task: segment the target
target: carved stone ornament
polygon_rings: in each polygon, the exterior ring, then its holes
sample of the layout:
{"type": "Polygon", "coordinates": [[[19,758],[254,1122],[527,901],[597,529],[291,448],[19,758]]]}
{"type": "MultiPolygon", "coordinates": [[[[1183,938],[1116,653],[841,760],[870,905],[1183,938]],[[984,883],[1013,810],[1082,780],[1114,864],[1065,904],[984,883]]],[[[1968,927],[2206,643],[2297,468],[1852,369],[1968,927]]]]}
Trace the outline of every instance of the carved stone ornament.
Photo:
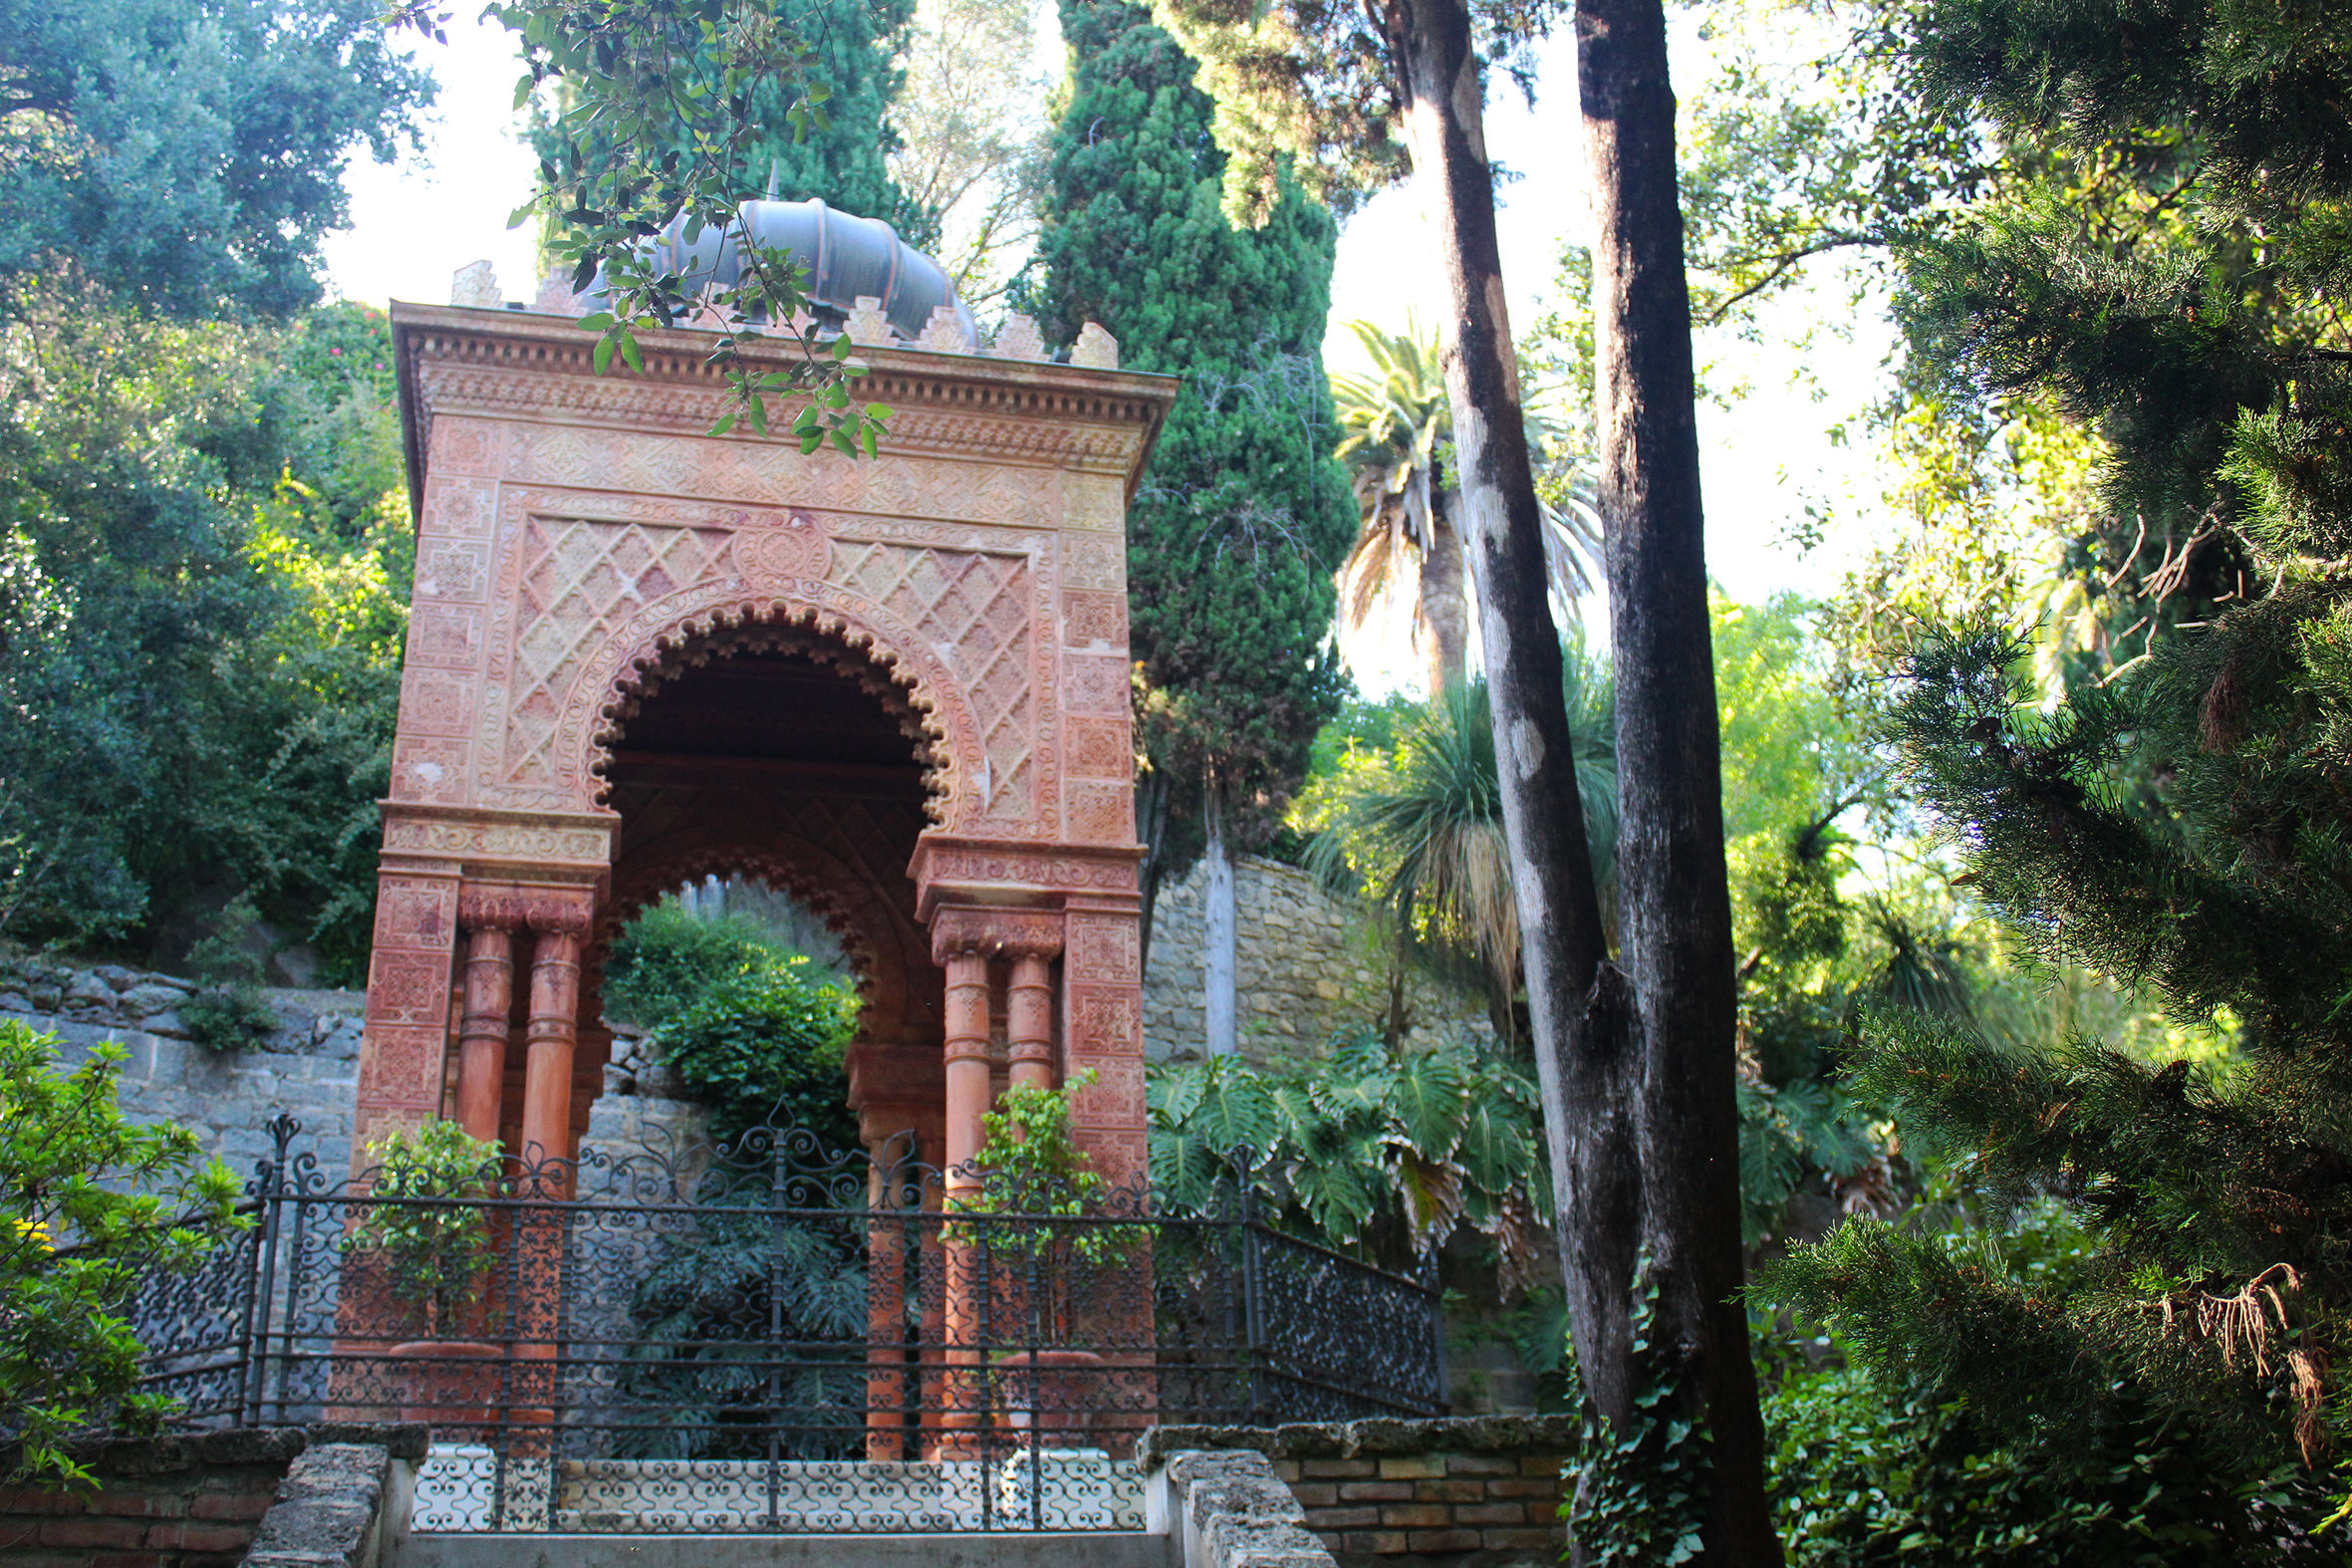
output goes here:
{"type": "Polygon", "coordinates": [[[1070,362],[1073,366],[1108,371],[1119,370],[1119,347],[1116,338],[1098,323],[1090,321],[1085,323],[1071,351],[1070,362]]]}
{"type": "Polygon", "coordinates": [[[966,354],[973,352],[972,340],[957,310],[952,305],[942,305],[933,308],[916,342],[917,347],[936,352],[966,354]]]}
{"type": "Polygon", "coordinates": [[[1041,333],[1034,318],[1018,313],[1009,313],[989,348],[990,355],[994,358],[1035,363],[1044,361],[1046,356],[1041,333]]]}
{"type": "Polygon", "coordinates": [[[585,297],[575,293],[571,283],[570,269],[558,268],[550,271],[542,281],[533,302],[532,308],[535,313],[576,317],[587,314],[585,297]]]}
{"type": "Polygon", "coordinates": [[[1063,949],[1064,917],[1058,911],[956,908],[936,910],[930,921],[933,962],[944,964],[949,957],[975,954],[985,956],[1055,956],[1063,949]]]}
{"type": "Polygon", "coordinates": [[[888,346],[893,342],[894,334],[878,296],[858,296],[847,320],[846,330],[853,344],[873,346],[888,346]]]}
{"type": "Polygon", "coordinates": [[[491,262],[482,260],[464,265],[453,273],[450,303],[454,306],[480,308],[498,308],[503,302],[500,289],[491,262]]]}

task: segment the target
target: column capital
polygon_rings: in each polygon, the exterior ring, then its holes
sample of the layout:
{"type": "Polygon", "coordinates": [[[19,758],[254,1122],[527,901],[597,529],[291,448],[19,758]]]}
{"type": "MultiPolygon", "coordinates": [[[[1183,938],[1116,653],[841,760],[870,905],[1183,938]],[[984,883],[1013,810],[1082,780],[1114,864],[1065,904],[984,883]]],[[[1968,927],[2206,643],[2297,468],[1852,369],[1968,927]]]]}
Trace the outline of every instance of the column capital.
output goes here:
{"type": "Polygon", "coordinates": [[[504,883],[468,883],[459,890],[459,925],[466,930],[493,928],[514,932],[526,929],[540,933],[558,933],[584,937],[592,924],[595,891],[587,886],[523,885],[504,883]]]}
{"type": "Polygon", "coordinates": [[[496,889],[467,886],[460,891],[458,914],[460,927],[467,931],[491,929],[513,932],[523,927],[526,918],[523,900],[512,889],[496,889]]]}
{"type": "Polygon", "coordinates": [[[1052,958],[1063,950],[1064,921],[1059,911],[957,906],[935,910],[929,921],[933,961],[942,965],[952,956],[1021,956],[1052,958]]]}

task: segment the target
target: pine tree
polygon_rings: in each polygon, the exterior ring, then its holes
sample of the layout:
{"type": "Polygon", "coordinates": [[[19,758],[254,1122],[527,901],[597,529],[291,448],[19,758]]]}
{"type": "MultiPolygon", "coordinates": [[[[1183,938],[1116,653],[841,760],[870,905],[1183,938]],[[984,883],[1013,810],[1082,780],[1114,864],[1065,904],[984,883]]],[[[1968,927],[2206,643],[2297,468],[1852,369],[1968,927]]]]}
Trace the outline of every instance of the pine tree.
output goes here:
{"type": "Polygon", "coordinates": [[[1781,1298],[1838,1327],[1869,1362],[2065,1455],[2150,1408],[2206,1432],[2218,1482],[2341,1459],[2352,1417],[2342,1370],[2352,1349],[2352,336],[2332,306],[2352,265],[2352,135],[2338,107],[2352,97],[2352,30],[2320,6],[1962,0],[1923,12],[1920,65],[1930,86],[2007,131],[2045,136],[2074,181],[2102,192],[2071,213],[2055,202],[2008,205],[1967,222],[1914,259],[1915,320],[1932,323],[1956,368],[1999,392],[2046,397],[2102,435],[2109,459],[2102,536],[2187,514],[2236,568],[2197,590],[2213,618],[2159,629],[2148,653],[2043,718],[2014,674],[2025,649],[1998,630],[1931,634],[1910,656],[1893,721],[1911,782],[1948,825],[1974,889],[2030,949],[2129,981],[2160,997],[2185,1035],[2235,1039],[2229,1067],[2144,1060],[2088,1037],[2045,1059],[2006,1055],[1955,1024],[1883,1022],[1854,1087],[1891,1105],[1909,1134],[1966,1157],[1991,1203],[2055,1199],[2093,1238],[2080,1267],[2027,1271],[1990,1242],[1965,1251],[1882,1225],[1853,1224],[1778,1272],[1781,1298]],[[2128,241],[2084,213],[2137,210],[2128,241]]]}
{"type": "MultiPolygon", "coordinates": [[[[1320,355],[1336,236],[1332,214],[1286,180],[1263,228],[1237,231],[1219,210],[1225,158],[1210,139],[1213,106],[1193,85],[1194,65],[1142,7],[1119,0],[1062,0],[1061,21],[1076,66],[1054,144],[1035,298],[1049,339],[1067,344],[1092,319],[1119,339],[1124,366],[1186,378],[1130,514],[1130,587],[1141,739],[1161,780],[1147,778],[1146,799],[1175,783],[1179,815],[1195,815],[1210,850],[1213,905],[1220,871],[1229,891],[1229,854],[1263,835],[1304,773],[1308,745],[1335,711],[1344,684],[1328,640],[1337,600],[1332,578],[1355,533],[1355,509],[1345,472],[1330,455],[1337,436],[1320,355]]],[[[1211,988],[1211,1044],[1230,1047],[1230,995],[1211,988]]]]}

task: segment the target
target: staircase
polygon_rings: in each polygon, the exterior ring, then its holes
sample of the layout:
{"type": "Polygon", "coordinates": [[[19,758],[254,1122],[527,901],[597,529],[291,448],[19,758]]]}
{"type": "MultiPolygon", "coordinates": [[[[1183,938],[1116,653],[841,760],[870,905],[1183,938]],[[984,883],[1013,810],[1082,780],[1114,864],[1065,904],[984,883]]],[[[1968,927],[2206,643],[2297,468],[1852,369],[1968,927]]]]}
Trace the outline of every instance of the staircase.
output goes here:
{"type": "Polygon", "coordinates": [[[384,1568],[1181,1568],[1170,1534],[1137,1531],[1024,1534],[703,1536],[414,1534],[394,1543],[384,1568]]]}

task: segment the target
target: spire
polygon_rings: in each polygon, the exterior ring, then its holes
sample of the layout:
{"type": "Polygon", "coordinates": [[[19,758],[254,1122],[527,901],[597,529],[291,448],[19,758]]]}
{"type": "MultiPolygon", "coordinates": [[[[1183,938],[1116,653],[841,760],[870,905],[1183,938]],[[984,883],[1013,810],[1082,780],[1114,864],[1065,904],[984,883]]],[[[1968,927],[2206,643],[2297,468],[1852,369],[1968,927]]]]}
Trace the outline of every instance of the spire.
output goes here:
{"type": "Polygon", "coordinates": [[[764,200],[773,201],[780,199],[781,179],[780,158],[772,158],[770,171],[764,196],[764,200]]]}

